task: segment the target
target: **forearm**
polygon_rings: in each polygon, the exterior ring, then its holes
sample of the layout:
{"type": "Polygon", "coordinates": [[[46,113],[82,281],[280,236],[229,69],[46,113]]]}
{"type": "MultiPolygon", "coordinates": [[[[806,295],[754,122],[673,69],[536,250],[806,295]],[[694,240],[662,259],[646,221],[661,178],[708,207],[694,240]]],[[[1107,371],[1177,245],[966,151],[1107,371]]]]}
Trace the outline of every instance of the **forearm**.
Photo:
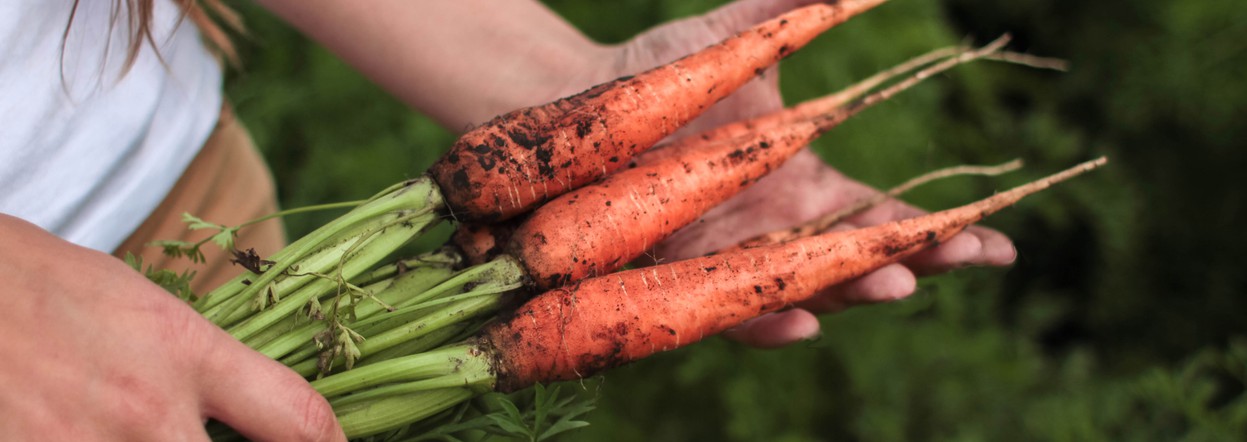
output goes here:
{"type": "Polygon", "coordinates": [[[262,4],[315,39],[406,103],[428,114],[452,130],[459,130],[514,108],[548,100],[579,81],[576,75],[589,75],[606,55],[605,48],[591,41],[539,2],[528,0],[258,0],[262,4]]]}

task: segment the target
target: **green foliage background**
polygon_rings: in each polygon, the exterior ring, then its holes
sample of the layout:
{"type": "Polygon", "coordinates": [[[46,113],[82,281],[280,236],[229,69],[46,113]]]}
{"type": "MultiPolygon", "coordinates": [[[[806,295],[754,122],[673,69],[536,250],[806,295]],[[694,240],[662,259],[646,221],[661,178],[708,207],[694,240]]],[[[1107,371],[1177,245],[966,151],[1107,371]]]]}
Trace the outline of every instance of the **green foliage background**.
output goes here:
{"type": "MultiPolygon", "coordinates": [[[[1247,6],[1240,1],[898,0],[829,33],[782,65],[782,86],[789,101],[824,94],[926,50],[971,39],[982,43],[1006,31],[1016,36],[1012,49],[1071,59],[1073,71],[1059,74],[986,63],[961,67],[848,122],[815,145],[828,162],[863,181],[885,187],[934,168],[963,163],[995,163],[1021,156],[1027,171],[1002,178],[949,180],[914,193],[910,200],[926,208],[947,208],[1102,153],[1112,157],[1110,167],[1036,196],[986,222],[1016,239],[1020,259],[1011,269],[967,269],[921,281],[918,294],[904,302],[856,309],[825,318],[821,340],[770,352],[750,349],[717,339],[635,364],[575,387],[600,399],[590,426],[566,437],[581,440],[1247,440],[1247,282],[1241,269],[1247,197],[1235,174],[1244,170],[1247,104],[1247,6]]],[[[455,136],[390,98],[332,56],[253,6],[243,6],[251,30],[243,71],[229,79],[229,94],[277,173],[282,201],[287,207],[360,198],[426,168],[455,136]]],[[[618,42],[657,23],[709,10],[723,1],[627,0],[608,2],[551,0],[546,3],[600,42],[618,42]]],[[[288,221],[294,235],[328,219],[309,216],[288,221]]],[[[424,247],[442,242],[444,231],[425,240],[424,247]]]]}

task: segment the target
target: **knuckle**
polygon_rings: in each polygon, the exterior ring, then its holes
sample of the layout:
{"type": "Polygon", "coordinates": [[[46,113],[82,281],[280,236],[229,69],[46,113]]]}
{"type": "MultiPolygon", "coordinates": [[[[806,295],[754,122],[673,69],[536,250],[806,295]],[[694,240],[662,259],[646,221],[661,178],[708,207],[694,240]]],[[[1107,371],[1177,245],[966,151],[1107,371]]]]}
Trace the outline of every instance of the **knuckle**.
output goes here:
{"type": "Polygon", "coordinates": [[[214,339],[214,329],[200,316],[182,305],[175,302],[163,302],[153,312],[158,322],[157,328],[160,332],[159,336],[167,348],[173,351],[182,353],[182,360],[197,360],[197,356],[208,354],[207,350],[213,349],[214,339]]]}
{"type": "Polygon", "coordinates": [[[123,428],[146,428],[155,423],[163,422],[174,407],[170,399],[167,391],[149,380],[144,379],[138,376],[122,375],[108,380],[114,396],[114,406],[111,411],[112,419],[123,428]]]}

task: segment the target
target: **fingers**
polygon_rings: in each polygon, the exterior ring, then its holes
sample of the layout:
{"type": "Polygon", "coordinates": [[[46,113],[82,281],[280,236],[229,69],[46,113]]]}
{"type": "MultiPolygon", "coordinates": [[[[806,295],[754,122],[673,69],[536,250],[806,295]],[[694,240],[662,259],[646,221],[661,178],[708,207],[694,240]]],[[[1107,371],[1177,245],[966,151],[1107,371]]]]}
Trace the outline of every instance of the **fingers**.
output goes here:
{"type": "Polygon", "coordinates": [[[815,313],[829,313],[841,311],[856,305],[896,301],[909,296],[916,290],[917,278],[909,268],[900,264],[891,264],[852,281],[829,288],[798,306],[815,313]]]}
{"type": "Polygon", "coordinates": [[[933,249],[925,251],[907,260],[906,264],[918,275],[930,275],[970,266],[1005,266],[1011,264],[1016,258],[1016,250],[1010,240],[1000,232],[982,227],[974,226],[955,236],[948,241],[933,249]]]}
{"type": "Polygon", "coordinates": [[[253,440],[270,441],[344,441],[345,437],[328,402],[303,379],[286,367],[248,348],[221,331],[214,337],[213,348],[203,359],[199,375],[203,409],[206,416],[220,421],[253,440]]]}
{"type": "MultiPolygon", "coordinates": [[[[1007,236],[995,230],[980,226],[972,226],[963,232],[934,248],[920,253],[906,260],[905,264],[911,268],[917,275],[924,276],[941,273],[968,266],[1005,266],[1011,264],[1016,258],[1016,250],[1007,236]]],[[[889,200],[859,215],[853,217],[839,228],[869,226],[921,216],[927,212],[896,200],[889,200]]]]}
{"type": "Polygon", "coordinates": [[[785,346],[799,341],[812,339],[819,335],[820,327],[818,320],[812,313],[801,309],[792,309],[762,316],[748,321],[723,333],[725,337],[756,348],[775,348],[785,346]]]}

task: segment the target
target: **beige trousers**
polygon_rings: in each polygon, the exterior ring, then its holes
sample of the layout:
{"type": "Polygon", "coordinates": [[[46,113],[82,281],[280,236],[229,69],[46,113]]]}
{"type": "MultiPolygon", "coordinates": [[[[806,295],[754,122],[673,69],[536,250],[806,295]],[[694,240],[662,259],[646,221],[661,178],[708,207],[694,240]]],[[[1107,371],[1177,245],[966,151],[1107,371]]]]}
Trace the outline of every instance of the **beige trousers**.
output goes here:
{"type": "MultiPolygon", "coordinates": [[[[188,269],[196,271],[191,288],[200,295],[245,271],[229,262],[232,255],[210,241],[201,247],[206,259],[205,263],[192,263],[186,258],[171,258],[164,256],[160,248],[147,245],[152,241],[167,240],[199,241],[217,232],[208,230],[190,231],[182,220],[182,213],[190,213],[209,222],[226,225],[236,225],[277,211],[275,187],[271,173],[260,156],[249,134],[227,106],[223,111],[214,131],[197,156],[164,200],[140,227],[113,252],[115,256],[122,257],[128,252],[142,257],[145,265],[150,264],[158,269],[165,268],[181,272],[188,269]]],[[[273,219],[240,229],[235,246],[242,251],[252,248],[262,257],[267,257],[285,245],[284,227],[279,219],[273,219]]]]}

